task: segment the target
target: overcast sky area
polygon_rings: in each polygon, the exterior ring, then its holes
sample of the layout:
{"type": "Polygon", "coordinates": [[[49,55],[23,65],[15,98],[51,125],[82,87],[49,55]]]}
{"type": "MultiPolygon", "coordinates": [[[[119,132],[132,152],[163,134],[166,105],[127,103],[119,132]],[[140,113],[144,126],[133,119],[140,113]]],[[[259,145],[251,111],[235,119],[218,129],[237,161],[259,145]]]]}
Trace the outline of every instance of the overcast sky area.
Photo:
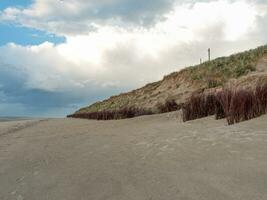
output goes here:
{"type": "Polygon", "coordinates": [[[217,0],[213,1],[201,0],[97,0],[0,0],[0,116],[27,116],[58,117],[67,115],[81,107],[115,94],[137,88],[150,82],[160,80],[164,75],[198,63],[201,57],[204,61],[207,57],[207,49],[212,48],[212,57],[225,56],[262,45],[267,44],[267,0],[217,0]]]}

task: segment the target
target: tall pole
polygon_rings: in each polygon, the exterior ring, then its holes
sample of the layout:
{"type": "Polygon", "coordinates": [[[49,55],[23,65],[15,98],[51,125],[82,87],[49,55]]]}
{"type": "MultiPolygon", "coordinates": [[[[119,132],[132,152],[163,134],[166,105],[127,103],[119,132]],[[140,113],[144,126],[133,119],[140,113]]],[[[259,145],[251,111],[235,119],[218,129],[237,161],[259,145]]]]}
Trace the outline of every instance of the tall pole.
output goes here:
{"type": "Polygon", "coordinates": [[[200,58],[200,64],[202,64],[202,58],[200,58]]]}
{"type": "Polygon", "coordinates": [[[211,49],[209,47],[208,52],[208,59],[210,62],[211,58],[211,49]]]}

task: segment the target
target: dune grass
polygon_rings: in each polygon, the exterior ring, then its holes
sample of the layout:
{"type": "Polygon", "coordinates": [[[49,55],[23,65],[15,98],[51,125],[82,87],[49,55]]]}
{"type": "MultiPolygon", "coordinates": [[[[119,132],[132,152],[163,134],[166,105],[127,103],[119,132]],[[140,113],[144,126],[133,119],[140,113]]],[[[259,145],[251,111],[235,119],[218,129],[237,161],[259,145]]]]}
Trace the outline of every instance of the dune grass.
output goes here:
{"type": "Polygon", "coordinates": [[[200,118],[206,117],[212,115],[214,115],[216,112],[218,102],[215,95],[213,93],[207,94],[202,93],[200,94],[193,94],[187,103],[184,104],[182,108],[183,117],[183,121],[187,121],[194,120],[200,118]]]}
{"type": "Polygon", "coordinates": [[[153,111],[149,109],[145,109],[132,107],[115,110],[112,111],[106,110],[96,112],[78,113],[66,116],[69,118],[78,118],[85,119],[104,120],[116,120],[123,119],[132,118],[145,115],[150,115],[154,114],[170,112],[175,111],[181,109],[181,106],[178,105],[175,101],[176,100],[166,100],[165,103],[161,104],[158,105],[158,111],[153,111]]]}
{"type": "Polygon", "coordinates": [[[262,56],[267,55],[267,45],[251,50],[247,51],[229,56],[230,57],[223,57],[210,61],[208,61],[196,66],[190,67],[188,69],[190,73],[190,79],[197,81],[204,81],[207,85],[208,88],[213,88],[218,86],[222,86],[226,81],[232,78],[238,78],[256,70],[255,66],[257,62],[262,56]]]}
{"type": "MultiPolygon", "coordinates": [[[[253,89],[246,89],[248,90],[232,87],[234,88],[224,88],[220,90],[214,92],[193,94],[189,100],[182,106],[182,117],[184,122],[197,119],[202,118],[213,115],[215,116],[215,119],[221,119],[226,118],[229,125],[252,119],[260,116],[267,113],[267,84],[262,84],[257,86],[253,89]]],[[[87,113],[78,113],[67,116],[70,118],[95,119],[93,120],[116,120],[137,117],[137,116],[157,114],[149,110],[138,108],[131,107],[118,110],[110,111],[103,111],[87,113]]],[[[158,113],[164,113],[179,110],[181,107],[173,100],[168,100],[163,104],[158,105],[158,113]]]]}
{"type": "Polygon", "coordinates": [[[180,106],[176,103],[174,99],[169,99],[171,100],[166,100],[164,104],[158,104],[157,106],[159,113],[163,113],[172,112],[180,109],[182,107],[180,106]]]}
{"type": "Polygon", "coordinates": [[[131,118],[144,115],[149,115],[153,114],[152,111],[138,108],[134,108],[132,107],[130,108],[126,108],[118,110],[110,111],[103,111],[87,113],[79,113],[67,116],[69,118],[77,118],[86,119],[103,120],[117,120],[122,119],[131,118]]]}
{"type": "Polygon", "coordinates": [[[260,116],[267,113],[267,84],[262,84],[264,85],[259,85],[253,89],[248,89],[248,90],[236,88],[227,89],[223,89],[219,91],[207,94],[203,93],[192,96],[186,104],[184,104],[182,109],[183,121],[187,121],[205,117],[212,115],[215,115],[215,118],[218,119],[226,118],[229,125],[252,119],[260,116]]]}

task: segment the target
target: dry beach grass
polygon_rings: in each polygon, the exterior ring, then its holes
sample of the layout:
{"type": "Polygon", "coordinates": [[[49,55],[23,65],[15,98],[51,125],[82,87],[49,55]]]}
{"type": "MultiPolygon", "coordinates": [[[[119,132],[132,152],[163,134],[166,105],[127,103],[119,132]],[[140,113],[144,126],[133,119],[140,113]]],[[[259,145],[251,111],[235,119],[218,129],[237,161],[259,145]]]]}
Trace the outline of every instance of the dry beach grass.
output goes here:
{"type": "Polygon", "coordinates": [[[251,89],[245,89],[236,87],[228,88],[224,88],[218,91],[214,91],[209,93],[204,93],[193,95],[184,105],[182,109],[183,111],[183,120],[187,121],[214,115],[216,119],[226,118],[229,125],[252,119],[260,116],[267,113],[267,84],[260,84],[251,89]]]}

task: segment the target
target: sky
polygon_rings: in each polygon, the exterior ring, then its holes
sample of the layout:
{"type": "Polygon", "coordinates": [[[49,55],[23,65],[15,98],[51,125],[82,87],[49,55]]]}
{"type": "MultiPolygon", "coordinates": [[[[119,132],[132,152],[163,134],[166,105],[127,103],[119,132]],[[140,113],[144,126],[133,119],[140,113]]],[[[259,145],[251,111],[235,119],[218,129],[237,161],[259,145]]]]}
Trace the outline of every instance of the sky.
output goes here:
{"type": "Polygon", "coordinates": [[[0,116],[62,117],[82,107],[116,94],[130,90],[161,79],[164,75],[198,63],[200,58],[207,59],[207,49],[211,48],[212,58],[223,56],[267,44],[267,0],[261,0],[120,0],[86,0],[0,0],[0,116]]]}

